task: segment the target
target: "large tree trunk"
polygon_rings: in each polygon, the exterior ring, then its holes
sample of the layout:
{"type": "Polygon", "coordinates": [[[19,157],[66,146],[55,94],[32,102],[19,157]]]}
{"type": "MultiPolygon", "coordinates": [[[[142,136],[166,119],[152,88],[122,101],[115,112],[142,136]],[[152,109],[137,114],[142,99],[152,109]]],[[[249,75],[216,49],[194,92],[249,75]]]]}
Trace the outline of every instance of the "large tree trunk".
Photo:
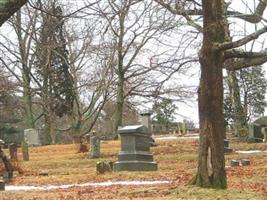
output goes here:
{"type": "Polygon", "coordinates": [[[0,0],[0,26],[6,21],[17,11],[28,1],[26,0],[0,0]]]}
{"type": "Polygon", "coordinates": [[[198,95],[199,107],[200,131],[200,143],[199,152],[198,169],[196,177],[192,181],[193,184],[203,187],[226,188],[227,186],[225,169],[224,148],[224,144],[225,126],[223,112],[223,76],[222,71],[224,59],[223,56],[223,52],[216,50],[215,45],[225,41],[226,34],[224,12],[224,0],[202,0],[203,9],[204,25],[203,45],[199,56],[201,67],[201,77],[198,95]]]}

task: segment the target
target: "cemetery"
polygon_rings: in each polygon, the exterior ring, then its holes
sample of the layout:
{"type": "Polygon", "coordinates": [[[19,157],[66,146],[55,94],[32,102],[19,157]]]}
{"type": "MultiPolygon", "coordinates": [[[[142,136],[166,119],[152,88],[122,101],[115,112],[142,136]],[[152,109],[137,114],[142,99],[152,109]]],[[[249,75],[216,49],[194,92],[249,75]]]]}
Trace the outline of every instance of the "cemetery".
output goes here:
{"type": "Polygon", "coordinates": [[[122,199],[177,199],[177,194],[184,199],[212,199],[216,198],[229,199],[242,199],[246,198],[257,199],[263,199],[267,194],[266,176],[267,148],[266,143],[258,143],[236,142],[231,134],[226,135],[229,139],[224,141],[226,169],[230,186],[227,193],[218,191],[209,193],[209,197],[206,197],[207,192],[186,186],[190,180],[197,164],[197,152],[199,137],[195,134],[180,136],[176,134],[157,136],[152,140],[153,134],[151,128],[147,125],[151,123],[150,114],[145,119],[141,113],[139,125],[126,126],[119,129],[119,140],[102,140],[94,133],[90,136],[90,141],[86,144],[88,151],[79,153],[79,144],[51,145],[45,146],[37,145],[37,136],[30,137],[26,129],[25,142],[21,145],[9,144],[9,148],[2,148],[2,159],[7,158],[12,166],[12,170],[1,163],[2,178],[0,181],[1,199],[18,199],[22,198],[33,199],[73,199],[86,198],[103,199],[109,198],[122,199]],[[23,151],[25,143],[29,149],[25,156],[23,151]]]}
{"type": "Polygon", "coordinates": [[[241,1],[221,0],[29,0],[0,0],[0,200],[89,200],[93,199],[144,200],[245,200],[267,200],[267,48],[266,44],[267,24],[267,0],[241,1]]]}

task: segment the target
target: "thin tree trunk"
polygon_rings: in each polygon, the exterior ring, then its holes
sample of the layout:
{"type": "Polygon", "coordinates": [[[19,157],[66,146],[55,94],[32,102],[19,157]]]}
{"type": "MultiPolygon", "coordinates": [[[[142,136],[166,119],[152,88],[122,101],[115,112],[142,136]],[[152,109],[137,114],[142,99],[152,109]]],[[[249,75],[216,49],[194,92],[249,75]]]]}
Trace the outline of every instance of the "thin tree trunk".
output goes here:
{"type": "Polygon", "coordinates": [[[237,136],[239,131],[239,130],[246,127],[247,124],[246,119],[246,114],[244,113],[244,109],[241,102],[240,93],[240,88],[238,84],[238,82],[235,71],[228,71],[228,86],[229,86],[231,102],[233,107],[234,115],[234,122],[235,132],[237,136]]]}
{"type": "Polygon", "coordinates": [[[203,40],[203,45],[199,56],[201,68],[201,76],[198,94],[200,127],[200,144],[199,148],[198,171],[191,183],[203,187],[226,188],[227,186],[225,169],[224,148],[224,142],[225,128],[223,112],[223,76],[222,71],[224,59],[223,56],[223,52],[216,50],[215,45],[225,41],[226,34],[225,32],[226,20],[224,17],[224,0],[202,0],[203,9],[204,23],[203,31],[204,35],[203,40]],[[210,148],[210,156],[208,156],[209,152],[210,148]],[[209,170],[209,162],[211,165],[209,170]]]}

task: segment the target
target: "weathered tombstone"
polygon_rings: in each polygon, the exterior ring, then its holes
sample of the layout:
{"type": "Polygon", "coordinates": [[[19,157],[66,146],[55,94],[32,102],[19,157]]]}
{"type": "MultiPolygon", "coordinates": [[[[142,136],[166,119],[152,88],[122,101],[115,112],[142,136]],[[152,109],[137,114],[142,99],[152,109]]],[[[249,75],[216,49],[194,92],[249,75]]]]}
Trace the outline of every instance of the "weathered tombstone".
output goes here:
{"type": "Polygon", "coordinates": [[[4,180],[0,179],[0,191],[4,191],[5,189],[5,184],[4,180]]]}
{"type": "Polygon", "coordinates": [[[93,136],[95,135],[91,136],[90,141],[90,158],[92,159],[101,157],[100,156],[100,138],[97,136],[93,136]]]}
{"type": "Polygon", "coordinates": [[[17,144],[16,143],[12,143],[9,145],[9,149],[10,159],[13,160],[17,161],[18,160],[17,153],[17,144]]]}
{"type": "Polygon", "coordinates": [[[224,153],[232,153],[233,151],[229,146],[229,141],[230,140],[224,139],[224,153]]]}
{"type": "Polygon", "coordinates": [[[148,131],[149,134],[152,135],[151,122],[151,116],[152,112],[150,111],[144,111],[140,113],[140,118],[141,124],[146,127],[147,127],[148,131]]]}
{"type": "Polygon", "coordinates": [[[248,141],[253,142],[262,142],[264,138],[264,137],[261,130],[261,126],[259,124],[253,123],[248,125],[249,129],[248,141]]]}
{"type": "Polygon", "coordinates": [[[153,160],[153,156],[150,152],[151,141],[151,137],[146,127],[142,125],[136,125],[134,126],[126,126],[117,131],[119,132],[121,139],[121,150],[118,156],[118,161],[114,163],[114,171],[154,171],[158,169],[157,164],[153,160]]]}
{"type": "Polygon", "coordinates": [[[29,158],[28,145],[24,140],[21,145],[23,157],[24,162],[25,161],[29,161],[29,158]]]}
{"type": "Polygon", "coordinates": [[[35,129],[25,129],[24,132],[24,141],[28,143],[29,146],[37,146],[41,145],[40,142],[39,134],[37,130],[35,129]]]}
{"type": "Polygon", "coordinates": [[[10,182],[12,180],[13,176],[13,170],[12,169],[8,171],[4,171],[3,176],[4,183],[5,182],[10,182]]]}
{"type": "Polygon", "coordinates": [[[240,164],[240,160],[231,160],[230,165],[233,166],[239,166],[240,164]]]}
{"type": "Polygon", "coordinates": [[[241,163],[243,167],[244,166],[250,165],[250,160],[248,159],[241,159],[241,163]]]}
{"type": "Polygon", "coordinates": [[[113,170],[113,162],[105,162],[101,161],[103,162],[97,162],[96,167],[96,168],[97,173],[104,174],[102,173],[108,172],[112,172],[113,170]]]}
{"type": "MultiPolygon", "coordinates": [[[[141,125],[145,126],[148,130],[148,133],[150,136],[152,136],[151,121],[151,116],[152,112],[148,111],[143,111],[145,112],[140,113],[141,123],[141,125]]],[[[156,146],[155,140],[152,137],[150,138],[150,142],[151,146],[156,146]]]]}

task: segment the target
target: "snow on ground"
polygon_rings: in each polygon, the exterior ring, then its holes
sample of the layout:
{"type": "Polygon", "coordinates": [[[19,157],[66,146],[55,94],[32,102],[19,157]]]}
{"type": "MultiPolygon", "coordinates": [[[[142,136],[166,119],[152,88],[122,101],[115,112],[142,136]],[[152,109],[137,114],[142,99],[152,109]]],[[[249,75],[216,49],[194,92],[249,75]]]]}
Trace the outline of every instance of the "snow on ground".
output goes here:
{"type": "Polygon", "coordinates": [[[267,151],[255,150],[242,151],[240,150],[241,151],[236,151],[236,153],[243,154],[249,154],[262,153],[267,153],[267,151]]]}
{"type": "Polygon", "coordinates": [[[167,184],[170,182],[168,181],[123,181],[115,182],[109,181],[107,182],[90,182],[78,184],[58,185],[54,185],[34,186],[13,186],[9,185],[5,186],[5,190],[8,191],[24,191],[43,190],[63,189],[65,189],[73,187],[89,187],[87,186],[95,187],[119,186],[129,186],[133,185],[137,186],[144,185],[150,185],[167,184]]]}

